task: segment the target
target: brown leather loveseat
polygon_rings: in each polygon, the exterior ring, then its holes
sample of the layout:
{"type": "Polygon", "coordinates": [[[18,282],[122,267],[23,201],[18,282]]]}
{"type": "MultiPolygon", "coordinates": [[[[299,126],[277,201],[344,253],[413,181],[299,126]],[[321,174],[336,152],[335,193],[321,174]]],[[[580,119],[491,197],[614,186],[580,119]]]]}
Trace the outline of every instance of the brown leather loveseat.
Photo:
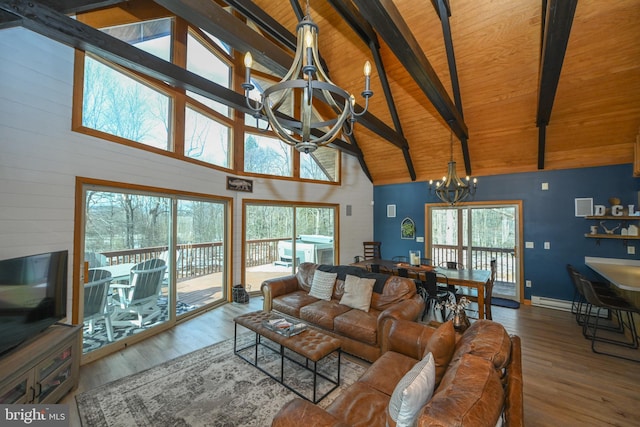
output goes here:
{"type": "Polygon", "coordinates": [[[523,394],[520,338],[516,336],[509,336],[501,324],[487,320],[478,320],[462,336],[456,334],[450,321],[436,329],[427,325],[399,320],[385,324],[383,355],[367,369],[358,381],[351,385],[324,409],[305,400],[297,398],[287,403],[274,418],[272,426],[280,427],[317,426],[355,426],[380,427],[397,425],[391,415],[390,402],[397,384],[430,352],[435,360],[435,389],[430,399],[424,404],[417,403],[415,419],[410,425],[422,426],[457,426],[490,427],[499,426],[518,427],[523,426],[523,394]]]}
{"type": "Polygon", "coordinates": [[[371,362],[376,360],[381,354],[381,337],[380,332],[385,322],[392,319],[415,320],[422,312],[425,304],[421,296],[417,295],[415,282],[411,279],[375,273],[353,266],[338,266],[309,263],[300,263],[296,274],[264,281],[261,288],[264,296],[264,311],[269,312],[273,310],[282,314],[296,318],[341,340],[343,351],[371,362]],[[344,291],[344,281],[347,275],[376,280],[367,312],[340,304],[344,291]],[[338,274],[330,301],[318,299],[309,294],[316,269],[325,272],[338,274]]]}

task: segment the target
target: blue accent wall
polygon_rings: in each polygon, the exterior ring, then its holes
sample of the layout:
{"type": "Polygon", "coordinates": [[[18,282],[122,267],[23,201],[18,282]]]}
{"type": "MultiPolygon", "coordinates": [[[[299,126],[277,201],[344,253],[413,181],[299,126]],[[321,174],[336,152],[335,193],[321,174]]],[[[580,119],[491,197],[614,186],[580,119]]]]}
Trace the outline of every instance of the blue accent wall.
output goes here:
{"type": "MultiPolygon", "coordinates": [[[[589,277],[597,278],[584,263],[584,256],[617,258],[640,259],[640,240],[629,241],[636,249],[636,255],[627,255],[627,249],[622,240],[597,240],[585,238],[584,234],[589,232],[591,225],[598,225],[598,222],[575,216],[575,198],[593,198],[594,205],[609,205],[608,198],[619,197],[623,206],[631,204],[639,211],[640,178],[634,178],[632,164],[611,166],[478,177],[478,188],[473,201],[523,200],[524,242],[534,242],[534,249],[523,249],[524,280],[532,280],[532,288],[524,288],[524,299],[530,299],[532,295],[571,301],[574,291],[566,270],[566,264],[570,263],[589,277]],[[541,190],[542,183],[548,183],[549,189],[545,191],[541,190]],[[544,250],[544,242],[550,242],[550,250],[544,250]]],[[[416,249],[424,251],[424,243],[400,238],[400,222],[407,217],[414,219],[416,226],[416,236],[425,236],[425,204],[440,202],[435,195],[429,194],[427,182],[374,186],[374,239],[382,242],[382,254],[385,259],[397,255],[408,255],[409,250],[416,249]],[[396,204],[396,218],[387,218],[386,209],[388,204],[396,204]]],[[[615,221],[608,220],[605,224],[609,229],[618,225],[615,221]]],[[[640,226],[640,217],[636,224],[640,226]]]]}

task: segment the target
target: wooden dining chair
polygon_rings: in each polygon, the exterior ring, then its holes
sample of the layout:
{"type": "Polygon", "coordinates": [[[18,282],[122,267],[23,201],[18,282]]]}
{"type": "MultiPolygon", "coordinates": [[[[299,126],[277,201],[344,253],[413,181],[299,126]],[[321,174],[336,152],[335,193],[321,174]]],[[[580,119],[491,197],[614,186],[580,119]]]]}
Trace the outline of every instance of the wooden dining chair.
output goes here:
{"type": "Polygon", "coordinates": [[[364,260],[373,259],[382,259],[381,252],[381,242],[375,241],[371,241],[369,242],[363,242],[364,254],[364,260]]]}

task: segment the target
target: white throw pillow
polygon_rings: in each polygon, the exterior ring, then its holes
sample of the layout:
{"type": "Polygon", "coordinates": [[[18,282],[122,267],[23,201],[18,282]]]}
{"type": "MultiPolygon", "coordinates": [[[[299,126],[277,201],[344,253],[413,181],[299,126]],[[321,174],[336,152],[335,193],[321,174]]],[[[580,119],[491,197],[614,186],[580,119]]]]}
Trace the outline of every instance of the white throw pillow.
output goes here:
{"type": "Polygon", "coordinates": [[[375,283],[375,279],[368,279],[350,275],[346,275],[344,283],[344,292],[339,304],[341,304],[356,309],[368,312],[370,308],[373,289],[375,283]]]}
{"type": "Polygon", "coordinates": [[[330,301],[332,295],[335,282],[337,277],[337,273],[330,273],[316,270],[313,277],[310,291],[309,295],[319,299],[330,301]]]}
{"type": "Polygon", "coordinates": [[[389,415],[393,421],[395,421],[397,427],[409,427],[414,426],[417,416],[420,410],[433,395],[435,384],[435,362],[431,353],[429,353],[409,371],[404,376],[397,384],[392,394],[389,404],[389,415]]]}

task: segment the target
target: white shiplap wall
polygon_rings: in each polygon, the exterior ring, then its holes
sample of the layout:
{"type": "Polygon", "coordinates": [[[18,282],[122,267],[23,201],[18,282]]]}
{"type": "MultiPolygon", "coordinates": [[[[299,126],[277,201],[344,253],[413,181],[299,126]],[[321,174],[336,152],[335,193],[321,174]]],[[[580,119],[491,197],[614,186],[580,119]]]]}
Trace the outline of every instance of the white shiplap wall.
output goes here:
{"type": "MultiPolygon", "coordinates": [[[[335,203],[340,204],[340,263],[348,263],[362,251],[362,242],[373,239],[373,186],[362,172],[356,158],[343,154],[343,183],[340,187],[318,184],[308,184],[265,179],[254,179],[254,193],[227,192],[225,173],[73,132],[71,128],[73,69],[73,49],[21,28],[0,29],[0,159],[0,259],[65,249],[73,250],[75,180],[77,176],[224,196],[234,197],[234,242],[233,283],[239,283],[241,246],[241,210],[243,198],[335,203]],[[352,205],[352,216],[346,217],[346,204],[352,205]]],[[[68,296],[71,301],[71,271],[70,267],[68,296]]]]}

